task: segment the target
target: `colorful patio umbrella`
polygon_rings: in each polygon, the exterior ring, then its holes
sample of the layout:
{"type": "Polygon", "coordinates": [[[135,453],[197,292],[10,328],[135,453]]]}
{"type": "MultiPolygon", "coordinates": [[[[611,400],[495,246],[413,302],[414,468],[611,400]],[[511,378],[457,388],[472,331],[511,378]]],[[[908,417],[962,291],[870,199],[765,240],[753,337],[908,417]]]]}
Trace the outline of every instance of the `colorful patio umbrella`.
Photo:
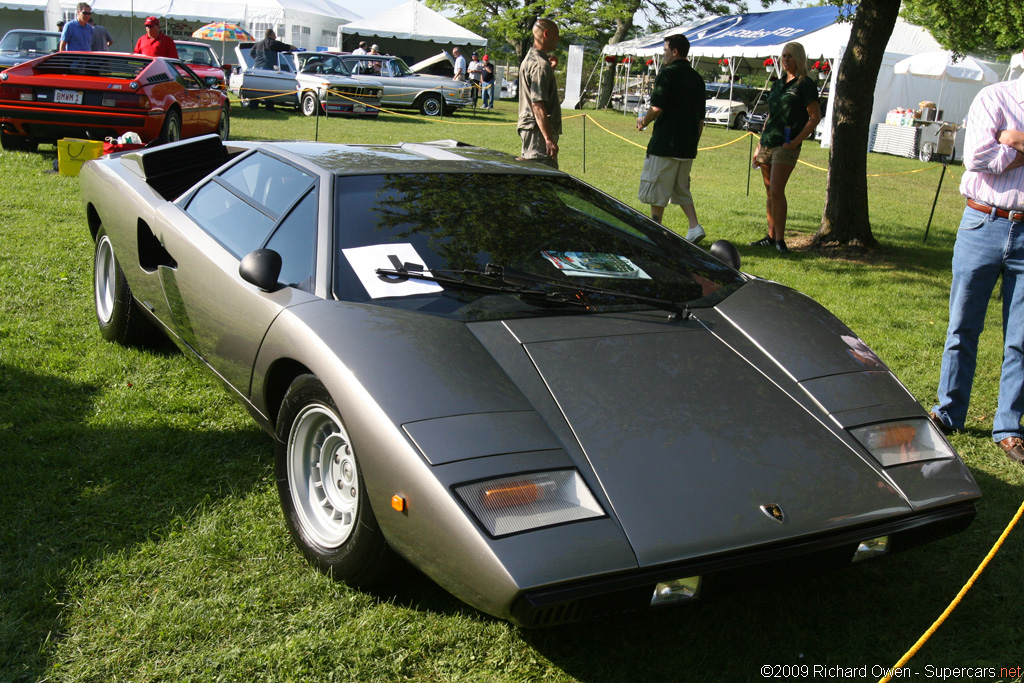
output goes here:
{"type": "Polygon", "coordinates": [[[193,32],[192,37],[207,40],[218,41],[222,42],[222,55],[221,61],[224,62],[224,42],[228,41],[243,42],[256,40],[248,31],[238,25],[222,21],[218,21],[205,25],[193,32]]]}

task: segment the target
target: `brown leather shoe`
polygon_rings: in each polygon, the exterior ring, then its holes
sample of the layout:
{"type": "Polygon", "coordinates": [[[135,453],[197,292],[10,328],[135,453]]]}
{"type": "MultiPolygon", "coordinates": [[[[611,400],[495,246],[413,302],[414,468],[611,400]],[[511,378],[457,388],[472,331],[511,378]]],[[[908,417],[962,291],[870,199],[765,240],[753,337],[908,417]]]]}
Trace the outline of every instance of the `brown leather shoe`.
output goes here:
{"type": "Polygon", "coordinates": [[[1010,459],[1018,463],[1024,463],[1024,441],[1021,437],[1011,436],[999,441],[998,444],[1010,459]]]}
{"type": "Polygon", "coordinates": [[[955,430],[951,427],[945,424],[937,414],[933,412],[929,412],[928,416],[931,421],[944,435],[951,435],[955,430]]]}

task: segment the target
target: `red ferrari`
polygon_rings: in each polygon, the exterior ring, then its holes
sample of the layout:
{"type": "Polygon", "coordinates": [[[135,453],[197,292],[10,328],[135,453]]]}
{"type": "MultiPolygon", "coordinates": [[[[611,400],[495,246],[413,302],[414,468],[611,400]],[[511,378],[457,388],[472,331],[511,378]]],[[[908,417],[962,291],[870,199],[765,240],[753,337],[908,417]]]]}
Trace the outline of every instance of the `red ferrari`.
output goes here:
{"type": "Polygon", "coordinates": [[[39,142],[53,142],[65,136],[100,140],[133,131],[146,143],[156,140],[167,142],[213,133],[226,140],[229,132],[229,106],[227,95],[210,79],[201,78],[179,60],[109,52],[59,52],[23,63],[0,73],[0,141],[4,150],[34,150],[39,142]]]}

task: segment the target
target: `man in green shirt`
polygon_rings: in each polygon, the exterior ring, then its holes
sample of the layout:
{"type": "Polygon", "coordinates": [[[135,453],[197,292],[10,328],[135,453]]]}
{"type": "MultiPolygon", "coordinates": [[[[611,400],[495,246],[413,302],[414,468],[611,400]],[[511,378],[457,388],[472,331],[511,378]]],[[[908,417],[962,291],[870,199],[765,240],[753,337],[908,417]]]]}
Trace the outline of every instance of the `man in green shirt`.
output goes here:
{"type": "Polygon", "coordinates": [[[518,79],[519,103],[518,131],[522,140],[521,158],[532,160],[557,168],[558,140],[561,133],[561,111],[557,85],[548,54],[557,47],[559,39],[559,28],[551,20],[542,18],[537,20],[533,27],[534,44],[525,57],[520,67],[518,79]]]}
{"type": "Polygon", "coordinates": [[[705,108],[705,82],[688,62],[689,40],[680,33],[665,38],[662,66],[656,78],[647,112],[637,120],[637,130],[643,130],[650,122],[655,122],[641,176],[638,200],[651,206],[651,217],[661,224],[665,208],[670,200],[681,207],[688,220],[687,240],[697,245],[705,236],[705,232],[698,220],[690,189],[690,173],[703,127],[705,108]]]}

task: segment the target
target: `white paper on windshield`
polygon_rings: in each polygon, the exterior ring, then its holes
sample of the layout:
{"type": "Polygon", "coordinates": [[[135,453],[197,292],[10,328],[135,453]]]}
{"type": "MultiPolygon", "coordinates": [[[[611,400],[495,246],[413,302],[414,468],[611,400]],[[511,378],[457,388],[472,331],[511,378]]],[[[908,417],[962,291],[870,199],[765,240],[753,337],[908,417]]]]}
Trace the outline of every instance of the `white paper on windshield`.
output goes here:
{"type": "Polygon", "coordinates": [[[400,265],[405,263],[427,265],[410,243],[396,243],[344,249],[343,253],[370,297],[374,299],[380,298],[440,293],[443,289],[438,283],[410,278],[402,278],[377,274],[377,268],[396,269],[396,264],[400,265]]]}
{"type": "Polygon", "coordinates": [[[586,252],[541,251],[542,255],[560,271],[567,276],[580,277],[597,277],[627,279],[644,279],[651,280],[650,276],[624,256],[608,253],[586,252]]]}

